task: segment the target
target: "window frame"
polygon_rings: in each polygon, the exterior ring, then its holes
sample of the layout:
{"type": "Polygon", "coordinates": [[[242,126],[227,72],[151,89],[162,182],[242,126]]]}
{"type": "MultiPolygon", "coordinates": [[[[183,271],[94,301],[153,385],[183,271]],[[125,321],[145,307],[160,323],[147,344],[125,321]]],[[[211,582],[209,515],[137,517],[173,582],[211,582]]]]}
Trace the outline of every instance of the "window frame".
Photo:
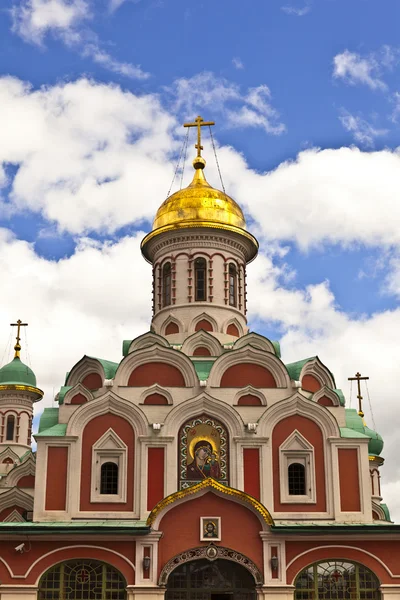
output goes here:
{"type": "Polygon", "coordinates": [[[163,307],[170,306],[172,302],[172,266],[170,261],[167,261],[162,267],[162,301],[163,307]]]}
{"type": "Polygon", "coordinates": [[[93,503],[126,503],[127,499],[127,473],[128,449],[126,445],[111,428],[92,446],[91,496],[89,500],[93,503]],[[108,462],[112,462],[118,466],[118,494],[101,494],[101,467],[108,462]]]}
{"type": "Polygon", "coordinates": [[[194,261],[194,274],[195,292],[194,294],[195,302],[207,302],[207,260],[203,257],[197,257],[194,261]],[[199,299],[199,282],[198,277],[200,272],[203,272],[204,278],[204,297],[199,299]],[[201,263],[201,266],[198,265],[201,263]]]}
{"type": "Polygon", "coordinates": [[[315,454],[314,447],[296,430],[279,446],[279,468],[280,490],[280,502],[283,504],[315,504],[317,500],[316,495],[315,458],[315,454]],[[294,463],[298,463],[303,465],[305,469],[305,494],[289,494],[289,466],[294,463]]]}
{"type": "Polygon", "coordinates": [[[230,261],[228,268],[228,290],[229,306],[237,307],[238,302],[237,301],[237,291],[238,271],[236,265],[230,261]],[[232,276],[233,278],[231,282],[232,276]]]}
{"type": "Polygon", "coordinates": [[[13,413],[9,413],[7,416],[6,421],[5,442],[14,442],[15,440],[16,426],[16,415],[13,413]],[[12,418],[13,422],[12,427],[12,436],[8,438],[9,428],[9,422],[12,418]]]}

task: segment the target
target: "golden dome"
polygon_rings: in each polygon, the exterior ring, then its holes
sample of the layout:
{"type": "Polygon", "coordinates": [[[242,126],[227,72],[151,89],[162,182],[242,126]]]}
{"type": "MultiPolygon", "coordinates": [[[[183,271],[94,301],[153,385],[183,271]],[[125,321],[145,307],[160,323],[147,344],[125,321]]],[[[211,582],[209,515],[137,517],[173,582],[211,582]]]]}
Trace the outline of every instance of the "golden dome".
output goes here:
{"type": "Polygon", "coordinates": [[[210,186],[206,180],[203,171],[205,160],[199,157],[194,160],[195,174],[190,185],[167,198],[157,211],[153,224],[153,231],[162,228],[170,228],[202,227],[207,226],[220,228],[226,226],[236,227],[242,229],[246,227],[245,219],[242,211],[238,204],[225,193],[210,186]]]}
{"type": "Polygon", "coordinates": [[[142,252],[146,259],[151,261],[149,253],[149,242],[159,235],[165,232],[188,228],[207,228],[220,229],[238,234],[248,240],[246,244],[248,248],[247,261],[252,260],[258,253],[258,241],[245,229],[246,223],[242,210],[236,202],[225,193],[210,186],[206,180],[203,171],[206,163],[202,156],[197,156],[193,162],[195,173],[190,185],[168,197],[157,211],[153,224],[152,231],[146,235],[141,244],[142,252]]]}

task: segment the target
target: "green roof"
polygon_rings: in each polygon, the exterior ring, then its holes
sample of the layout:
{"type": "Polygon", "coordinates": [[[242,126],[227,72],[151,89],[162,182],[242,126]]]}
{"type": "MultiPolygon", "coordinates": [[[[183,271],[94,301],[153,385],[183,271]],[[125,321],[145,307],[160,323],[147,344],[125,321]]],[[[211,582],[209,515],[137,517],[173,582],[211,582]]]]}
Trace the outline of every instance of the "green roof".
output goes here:
{"type": "Polygon", "coordinates": [[[35,439],[38,437],[43,437],[47,436],[54,437],[64,437],[66,433],[67,425],[68,424],[61,424],[57,423],[51,427],[38,433],[34,435],[35,439]]]}
{"type": "Polygon", "coordinates": [[[79,521],[72,521],[62,522],[58,521],[50,522],[0,522],[0,534],[35,535],[61,533],[69,534],[74,533],[85,533],[108,534],[112,536],[116,531],[120,534],[141,535],[150,533],[150,527],[146,526],[146,521],[134,520],[101,520],[79,521]]]}
{"type": "MultiPolygon", "coordinates": [[[[301,371],[305,364],[316,359],[317,359],[321,362],[318,356],[314,356],[304,359],[300,360],[296,362],[290,363],[285,365],[290,375],[291,379],[299,381],[301,371]]],[[[326,367],[332,378],[333,382],[336,382],[333,373],[324,365],[326,367]]]]}
{"type": "Polygon", "coordinates": [[[38,432],[39,433],[52,427],[58,423],[58,419],[59,409],[58,407],[52,407],[48,408],[45,408],[40,418],[38,432]]]}
{"type": "Polygon", "coordinates": [[[380,505],[385,515],[385,517],[388,522],[392,522],[391,520],[390,513],[388,507],[385,503],[381,503],[380,505]]]}
{"type": "Polygon", "coordinates": [[[304,522],[305,523],[271,525],[271,530],[275,533],[287,534],[292,533],[302,535],[306,534],[315,535],[319,535],[329,532],[329,535],[348,533],[353,536],[356,533],[364,534],[377,533],[382,533],[392,535],[393,533],[400,534],[400,525],[391,523],[385,524],[379,521],[372,524],[354,523],[346,523],[334,522],[321,524],[304,522]]]}
{"type": "Polygon", "coordinates": [[[299,380],[301,371],[304,366],[307,362],[311,361],[318,357],[314,356],[309,358],[303,359],[296,362],[290,363],[285,365],[290,376],[292,380],[298,381],[299,380]]]}
{"type": "Polygon", "coordinates": [[[281,358],[281,351],[280,344],[278,341],[270,340],[275,350],[275,352],[278,358],[281,358]]]}
{"type": "Polygon", "coordinates": [[[368,436],[356,430],[346,427],[340,427],[340,431],[341,437],[346,438],[368,438],[368,436]]]}
{"type": "Polygon", "coordinates": [[[345,406],[345,398],[342,390],[340,389],[334,389],[333,391],[335,392],[339,399],[340,406],[345,406]]]}
{"type": "Polygon", "coordinates": [[[36,377],[32,369],[23,363],[21,361],[19,357],[15,357],[12,361],[4,366],[0,370],[0,385],[24,385],[36,387],[36,377]]]}
{"type": "Polygon", "coordinates": [[[100,362],[104,370],[106,380],[107,379],[113,379],[117,370],[119,363],[117,363],[95,357],[88,357],[100,362]]]}
{"type": "Polygon", "coordinates": [[[211,369],[216,359],[212,360],[192,360],[194,366],[198,377],[200,381],[204,381],[208,379],[211,369]]]}
{"type": "MultiPolygon", "coordinates": [[[[369,454],[379,456],[383,449],[384,443],[382,438],[379,433],[366,426],[362,418],[355,409],[347,408],[349,409],[345,409],[346,423],[346,428],[350,431],[356,432],[364,435],[370,439],[368,447],[369,454]]],[[[349,435],[343,435],[343,437],[352,437],[349,433],[349,435]]],[[[353,437],[361,437],[359,435],[353,437]]]]}
{"type": "Polygon", "coordinates": [[[57,400],[59,404],[60,405],[62,405],[64,403],[64,399],[66,394],[73,386],[62,386],[60,389],[59,393],[57,395],[57,400]]]}

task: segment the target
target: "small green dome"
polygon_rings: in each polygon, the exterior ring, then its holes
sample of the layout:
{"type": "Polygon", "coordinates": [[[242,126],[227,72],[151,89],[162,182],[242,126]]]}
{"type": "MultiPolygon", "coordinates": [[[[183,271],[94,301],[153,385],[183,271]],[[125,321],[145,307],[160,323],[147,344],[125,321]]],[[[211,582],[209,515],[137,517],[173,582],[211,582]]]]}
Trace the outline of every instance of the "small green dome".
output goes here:
{"type": "Polygon", "coordinates": [[[366,435],[370,437],[370,441],[368,445],[369,454],[379,456],[383,449],[384,443],[382,436],[380,434],[366,426],[365,426],[364,430],[366,435]]]}
{"type": "Polygon", "coordinates": [[[15,357],[11,362],[0,369],[0,385],[23,385],[36,387],[36,377],[32,369],[23,363],[21,361],[19,357],[15,357]]]}

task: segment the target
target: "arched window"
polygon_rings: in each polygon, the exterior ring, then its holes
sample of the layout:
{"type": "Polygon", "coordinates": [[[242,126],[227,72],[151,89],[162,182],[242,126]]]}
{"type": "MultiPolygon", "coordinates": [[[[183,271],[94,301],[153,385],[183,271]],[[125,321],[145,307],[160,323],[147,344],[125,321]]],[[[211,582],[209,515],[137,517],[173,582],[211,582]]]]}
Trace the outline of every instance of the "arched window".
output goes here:
{"type": "Polygon", "coordinates": [[[206,269],[207,267],[205,258],[199,258],[195,260],[195,301],[206,301],[206,285],[207,284],[206,277],[206,269]]]}
{"type": "Polygon", "coordinates": [[[306,495],[306,483],[305,468],[304,464],[298,463],[291,463],[288,468],[288,489],[289,495],[306,495]]]}
{"type": "Polygon", "coordinates": [[[101,465],[101,471],[100,494],[114,495],[118,494],[118,473],[119,469],[117,464],[112,462],[106,462],[101,465]]]}
{"type": "Polygon", "coordinates": [[[229,266],[229,305],[236,307],[237,305],[237,270],[235,265],[232,262],[229,266]]]}
{"type": "Polygon", "coordinates": [[[99,598],[104,598],[116,600],[126,600],[126,582],[121,574],[115,568],[108,564],[92,560],[72,560],[54,566],[45,573],[40,580],[38,592],[38,600],[79,600],[99,598]]]}
{"type": "Polygon", "coordinates": [[[381,596],[379,589],[380,583],[378,579],[372,571],[362,565],[345,560],[336,559],[313,564],[300,572],[295,582],[295,600],[347,600],[351,598],[357,599],[380,600],[381,596]]]}
{"type": "Polygon", "coordinates": [[[171,264],[172,263],[168,262],[164,264],[162,271],[162,287],[163,307],[167,306],[171,304],[171,264]]]}
{"type": "Polygon", "coordinates": [[[9,415],[7,419],[6,432],[6,440],[9,441],[13,441],[14,439],[15,420],[15,416],[13,415],[9,415]]]}

